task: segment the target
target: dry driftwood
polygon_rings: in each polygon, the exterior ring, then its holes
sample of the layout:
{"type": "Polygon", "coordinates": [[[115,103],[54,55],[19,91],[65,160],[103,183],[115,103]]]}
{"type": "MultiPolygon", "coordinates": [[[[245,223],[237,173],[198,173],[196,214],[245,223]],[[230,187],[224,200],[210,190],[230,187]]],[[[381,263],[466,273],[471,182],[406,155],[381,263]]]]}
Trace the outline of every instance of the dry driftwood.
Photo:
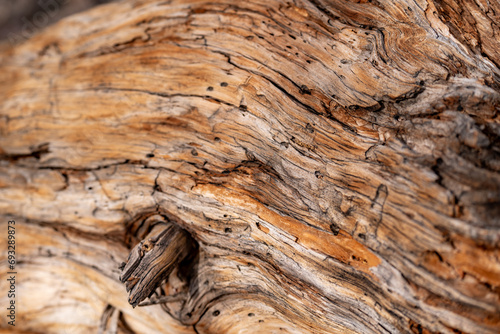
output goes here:
{"type": "MultiPolygon", "coordinates": [[[[66,19],[17,46],[3,46],[0,52],[0,208],[5,232],[8,220],[16,220],[17,318],[13,329],[2,315],[2,328],[19,332],[56,333],[477,333],[500,332],[500,68],[500,3],[495,0],[410,0],[182,1],[129,1],[102,6],[66,19]],[[148,307],[131,308],[119,267],[136,245],[156,234],[155,227],[174,226],[179,235],[195,240],[185,262],[175,256],[186,244],[162,244],[169,256],[155,260],[131,257],[159,275],[138,296],[148,307]]],[[[0,305],[7,305],[8,281],[1,279],[0,305]]],[[[5,265],[7,243],[2,239],[0,255],[5,265]]]]}

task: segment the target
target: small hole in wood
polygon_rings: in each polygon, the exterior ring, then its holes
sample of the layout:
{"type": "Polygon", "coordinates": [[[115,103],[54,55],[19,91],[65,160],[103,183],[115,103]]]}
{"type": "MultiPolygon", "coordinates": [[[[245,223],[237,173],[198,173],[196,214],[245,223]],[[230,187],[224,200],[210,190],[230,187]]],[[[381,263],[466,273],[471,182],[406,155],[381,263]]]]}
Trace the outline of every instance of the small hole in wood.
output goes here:
{"type": "Polygon", "coordinates": [[[305,85],[301,85],[301,87],[299,89],[299,93],[303,95],[305,94],[310,95],[311,95],[311,90],[305,85]]]}
{"type": "Polygon", "coordinates": [[[225,228],[224,232],[225,230],[225,233],[231,233],[232,231],[232,229],[230,228],[225,228]]]}
{"type": "Polygon", "coordinates": [[[212,313],[214,317],[215,316],[219,316],[220,315],[220,311],[218,310],[217,310],[212,313]]]}
{"type": "Polygon", "coordinates": [[[155,155],[151,153],[147,154],[146,155],[147,158],[151,158],[155,157],[155,155]]]}
{"type": "Polygon", "coordinates": [[[227,82],[224,82],[220,83],[220,86],[223,87],[227,87],[228,85],[228,83],[227,82]]]}
{"type": "Polygon", "coordinates": [[[330,229],[335,236],[339,235],[340,227],[333,223],[331,224],[330,225],[330,229]]]}

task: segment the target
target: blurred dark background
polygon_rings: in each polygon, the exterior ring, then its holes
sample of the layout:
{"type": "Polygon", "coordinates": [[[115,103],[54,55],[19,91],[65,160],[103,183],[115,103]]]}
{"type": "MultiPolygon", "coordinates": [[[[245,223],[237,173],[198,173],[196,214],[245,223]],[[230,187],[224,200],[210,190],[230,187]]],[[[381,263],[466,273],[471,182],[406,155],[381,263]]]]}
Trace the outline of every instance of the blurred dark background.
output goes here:
{"type": "Polygon", "coordinates": [[[115,0],[0,0],[0,41],[8,40],[12,43],[17,43],[27,39],[35,33],[56,22],[64,17],[87,9],[97,5],[114,1],[115,0]]]}

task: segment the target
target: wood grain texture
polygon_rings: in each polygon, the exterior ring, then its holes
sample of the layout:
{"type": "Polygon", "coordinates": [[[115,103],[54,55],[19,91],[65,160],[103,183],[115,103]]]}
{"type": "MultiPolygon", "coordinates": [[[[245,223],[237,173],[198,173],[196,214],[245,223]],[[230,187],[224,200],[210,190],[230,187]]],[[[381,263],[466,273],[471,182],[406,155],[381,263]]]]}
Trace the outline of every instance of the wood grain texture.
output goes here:
{"type": "MultiPolygon", "coordinates": [[[[51,333],[372,333],[499,333],[500,327],[500,52],[498,1],[447,0],[439,1],[343,0],[249,1],[128,1],[105,5],[61,21],[21,45],[0,47],[0,207],[3,227],[10,218],[18,222],[19,313],[17,331],[51,333]],[[175,272],[157,291],[158,296],[186,292],[186,300],[131,309],[118,267],[147,232],[144,226],[153,217],[162,217],[187,231],[200,247],[185,282],[175,272]]],[[[6,291],[6,281],[0,281],[0,291],[6,291]]],[[[7,297],[0,293],[0,306],[7,297]]]]}
{"type": "Polygon", "coordinates": [[[190,254],[195,253],[195,244],[191,239],[188,233],[180,228],[175,224],[164,221],[160,221],[155,224],[144,240],[143,240],[133,248],[126,262],[122,263],[120,267],[122,273],[120,277],[120,282],[125,283],[129,296],[129,303],[134,307],[153,294],[154,291],[190,254]]]}

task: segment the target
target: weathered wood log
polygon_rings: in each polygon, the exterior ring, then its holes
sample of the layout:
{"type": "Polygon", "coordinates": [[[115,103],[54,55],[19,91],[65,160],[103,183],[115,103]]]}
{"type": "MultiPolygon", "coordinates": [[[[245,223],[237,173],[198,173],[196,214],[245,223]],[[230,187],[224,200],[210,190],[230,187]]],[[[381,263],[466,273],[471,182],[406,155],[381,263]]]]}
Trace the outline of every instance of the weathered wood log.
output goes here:
{"type": "MultiPolygon", "coordinates": [[[[9,221],[16,221],[16,327],[3,315],[1,325],[6,331],[56,333],[494,333],[500,332],[500,5],[499,1],[445,0],[439,1],[344,0],[248,1],[149,1],[129,0],[102,6],[63,20],[20,45],[0,47],[0,204],[4,234],[9,221]],[[120,277],[120,262],[163,221],[196,244],[185,262],[175,258],[168,268],[147,259],[145,267],[165,275],[131,301],[152,305],[132,309],[120,277]]],[[[1,279],[0,305],[10,305],[8,280],[1,279]]],[[[1,240],[3,270],[7,271],[7,238],[1,240]]]]}

